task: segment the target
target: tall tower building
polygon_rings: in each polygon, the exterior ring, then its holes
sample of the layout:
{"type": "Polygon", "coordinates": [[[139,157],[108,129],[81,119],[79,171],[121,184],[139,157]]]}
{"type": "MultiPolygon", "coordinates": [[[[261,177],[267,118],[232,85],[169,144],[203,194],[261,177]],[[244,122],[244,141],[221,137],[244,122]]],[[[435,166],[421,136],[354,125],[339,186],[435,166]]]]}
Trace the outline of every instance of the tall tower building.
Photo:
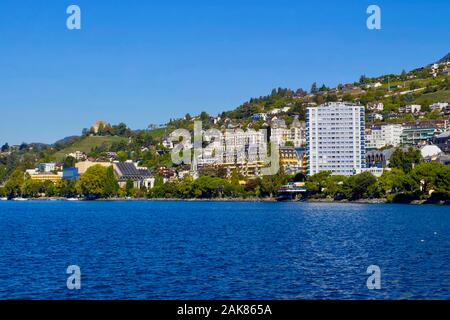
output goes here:
{"type": "Polygon", "coordinates": [[[351,175],[361,173],[365,166],[365,113],[364,106],[340,102],[333,102],[314,107],[307,108],[306,120],[307,132],[307,168],[308,175],[313,175],[325,171],[330,171],[335,175],[351,175]]]}

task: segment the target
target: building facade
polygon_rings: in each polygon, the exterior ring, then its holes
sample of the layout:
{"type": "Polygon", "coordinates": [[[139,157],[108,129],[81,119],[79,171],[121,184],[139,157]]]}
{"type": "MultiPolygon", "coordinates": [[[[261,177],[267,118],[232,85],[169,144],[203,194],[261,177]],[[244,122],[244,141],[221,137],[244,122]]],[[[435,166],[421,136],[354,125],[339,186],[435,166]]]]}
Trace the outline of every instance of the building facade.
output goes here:
{"type": "Polygon", "coordinates": [[[387,146],[391,146],[396,147],[400,145],[401,141],[401,136],[404,128],[400,125],[382,125],[380,126],[376,126],[366,129],[366,134],[365,139],[366,145],[366,149],[379,149],[383,148],[387,146]]]}
{"type": "Polygon", "coordinates": [[[401,143],[404,145],[415,145],[424,144],[431,140],[438,132],[436,128],[408,128],[403,130],[403,132],[401,136],[401,143]]]}
{"type": "Polygon", "coordinates": [[[318,107],[307,108],[306,122],[307,130],[307,171],[308,175],[313,175],[325,171],[330,171],[334,174],[339,175],[351,175],[361,173],[365,166],[365,110],[364,106],[338,102],[334,102],[321,105],[318,107]]]}

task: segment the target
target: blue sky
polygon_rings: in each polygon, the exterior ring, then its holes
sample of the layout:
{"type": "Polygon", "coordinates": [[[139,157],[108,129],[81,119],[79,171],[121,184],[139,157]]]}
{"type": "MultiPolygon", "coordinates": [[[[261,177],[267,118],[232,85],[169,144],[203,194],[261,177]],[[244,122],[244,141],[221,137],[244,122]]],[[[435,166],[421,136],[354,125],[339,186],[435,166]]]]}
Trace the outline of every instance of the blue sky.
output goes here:
{"type": "Polygon", "coordinates": [[[99,118],[112,123],[125,122],[133,129],[144,128],[151,124],[159,124],[188,113],[195,114],[203,110],[213,114],[232,109],[250,98],[268,94],[273,87],[309,88],[314,81],[331,86],[356,80],[363,74],[371,76],[407,70],[433,62],[450,51],[450,24],[448,20],[449,0],[420,1],[408,0],[387,1],[213,0],[206,1],[98,0],[0,0],[0,143],[42,142],[51,143],[63,137],[79,133],[99,118]],[[82,31],[69,31],[66,27],[66,8],[71,4],[80,5],[82,12],[82,31]],[[382,31],[371,31],[366,28],[366,8],[371,4],[380,5],[382,12],[382,31]]]}

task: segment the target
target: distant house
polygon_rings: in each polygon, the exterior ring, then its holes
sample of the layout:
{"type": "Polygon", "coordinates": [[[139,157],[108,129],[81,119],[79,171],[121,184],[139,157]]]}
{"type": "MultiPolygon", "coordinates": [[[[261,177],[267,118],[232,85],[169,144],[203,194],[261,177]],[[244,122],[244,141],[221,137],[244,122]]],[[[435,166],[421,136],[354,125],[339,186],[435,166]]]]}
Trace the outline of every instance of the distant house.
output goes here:
{"type": "Polygon", "coordinates": [[[446,109],[449,105],[449,103],[441,102],[437,102],[439,103],[435,103],[431,105],[430,106],[430,110],[433,111],[439,111],[441,112],[446,110],[446,109]]]}
{"type": "Polygon", "coordinates": [[[400,89],[404,88],[403,87],[402,85],[392,85],[394,86],[390,86],[389,89],[390,91],[395,90],[393,91],[400,89]]]}
{"type": "Polygon", "coordinates": [[[399,112],[403,114],[416,114],[421,111],[421,105],[406,105],[399,108],[399,112]]]}
{"type": "Polygon", "coordinates": [[[342,90],[343,95],[359,95],[365,93],[365,91],[360,88],[356,86],[351,85],[347,85],[343,87],[342,90]]]}
{"type": "Polygon", "coordinates": [[[277,108],[276,109],[270,110],[268,113],[272,115],[275,115],[280,113],[281,111],[281,109],[277,108]]]}
{"type": "Polygon", "coordinates": [[[30,176],[39,174],[38,170],[36,169],[28,169],[24,172],[29,175],[30,175],[30,176]]]}
{"type": "Polygon", "coordinates": [[[267,114],[265,113],[257,113],[253,115],[250,118],[251,121],[266,121],[267,119],[267,114]]]}
{"type": "Polygon", "coordinates": [[[376,111],[383,111],[384,109],[384,104],[380,102],[371,102],[373,103],[368,103],[367,107],[369,110],[376,111]]]}
{"type": "Polygon", "coordinates": [[[67,156],[73,157],[74,158],[78,161],[83,161],[87,159],[87,155],[83,152],[79,151],[75,151],[75,152],[67,154],[67,156]]]}
{"type": "Polygon", "coordinates": [[[443,151],[447,153],[449,153],[450,151],[450,131],[447,131],[443,133],[434,137],[433,136],[432,143],[436,145],[443,151]]]}
{"type": "Polygon", "coordinates": [[[162,141],[162,145],[166,148],[170,150],[173,149],[174,145],[172,141],[168,138],[166,138],[162,141]]]}
{"type": "Polygon", "coordinates": [[[47,173],[52,172],[56,170],[56,163],[42,163],[38,165],[38,171],[42,173],[47,173]]]}
{"type": "Polygon", "coordinates": [[[374,83],[366,84],[365,88],[366,87],[368,89],[374,88],[378,88],[382,86],[383,85],[379,82],[374,83]]]}
{"type": "Polygon", "coordinates": [[[376,113],[372,113],[368,115],[368,121],[370,122],[381,121],[383,120],[383,116],[380,114],[376,113]]]}
{"type": "Polygon", "coordinates": [[[147,168],[142,168],[138,167],[132,162],[126,162],[124,163],[114,163],[113,166],[120,187],[125,187],[127,181],[133,181],[133,188],[139,188],[143,187],[148,188],[153,188],[155,179],[152,176],[150,172],[147,168]]]}

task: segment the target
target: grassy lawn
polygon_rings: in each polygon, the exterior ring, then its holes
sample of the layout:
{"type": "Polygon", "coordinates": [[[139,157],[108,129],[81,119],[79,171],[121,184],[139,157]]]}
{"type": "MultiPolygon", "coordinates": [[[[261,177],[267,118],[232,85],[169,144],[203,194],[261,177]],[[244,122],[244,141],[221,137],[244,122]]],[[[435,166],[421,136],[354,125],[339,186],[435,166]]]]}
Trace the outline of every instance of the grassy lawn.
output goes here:
{"type": "Polygon", "coordinates": [[[53,155],[56,159],[56,161],[62,161],[66,154],[71,153],[77,151],[88,153],[94,148],[103,145],[101,144],[106,144],[110,145],[115,142],[126,141],[129,139],[122,137],[102,137],[90,136],[76,142],[72,145],[58,152],[53,155]]]}

